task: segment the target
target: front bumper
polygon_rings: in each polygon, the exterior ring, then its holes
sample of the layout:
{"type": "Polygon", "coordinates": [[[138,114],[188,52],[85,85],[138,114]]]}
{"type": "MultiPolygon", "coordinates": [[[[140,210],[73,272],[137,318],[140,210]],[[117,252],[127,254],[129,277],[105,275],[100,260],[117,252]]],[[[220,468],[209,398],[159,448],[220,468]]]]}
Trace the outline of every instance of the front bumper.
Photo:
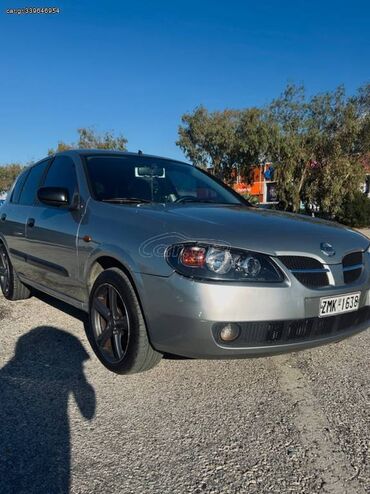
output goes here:
{"type": "Polygon", "coordinates": [[[151,342],[158,351],[194,358],[230,358],[263,356],[299,350],[340,340],[365,329],[370,326],[370,285],[365,274],[355,283],[350,286],[333,286],[322,289],[309,289],[293,279],[280,284],[254,285],[203,282],[195,281],[174,273],[169,277],[142,275],[144,292],[141,297],[151,342]],[[318,319],[320,297],[339,295],[361,291],[360,309],[355,312],[318,319]],[[237,323],[241,329],[240,337],[232,343],[223,343],[219,337],[219,331],[222,325],[231,322],[237,323]]]}

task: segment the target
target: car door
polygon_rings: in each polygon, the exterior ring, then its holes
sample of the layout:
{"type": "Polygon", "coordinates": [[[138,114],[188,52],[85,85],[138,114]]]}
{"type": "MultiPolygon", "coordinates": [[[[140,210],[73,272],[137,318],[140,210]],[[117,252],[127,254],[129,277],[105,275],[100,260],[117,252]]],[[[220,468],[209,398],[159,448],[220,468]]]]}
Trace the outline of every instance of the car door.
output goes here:
{"type": "MultiPolygon", "coordinates": [[[[82,299],[82,286],[78,279],[78,273],[76,239],[81,215],[80,208],[62,207],[47,205],[38,201],[26,221],[27,261],[31,268],[31,279],[38,284],[79,301],[82,299]]],[[[75,164],[71,157],[64,155],[57,155],[48,168],[42,186],[49,187],[62,187],[68,190],[69,204],[78,196],[78,185],[75,164]]]]}
{"type": "Polygon", "coordinates": [[[26,220],[32,213],[32,209],[35,198],[35,193],[50,162],[50,160],[44,160],[29,168],[19,176],[11,193],[10,199],[2,209],[0,217],[1,221],[1,230],[5,238],[11,258],[12,263],[17,273],[26,277],[29,277],[28,266],[26,262],[27,254],[27,245],[25,233],[26,229],[26,220]]]}

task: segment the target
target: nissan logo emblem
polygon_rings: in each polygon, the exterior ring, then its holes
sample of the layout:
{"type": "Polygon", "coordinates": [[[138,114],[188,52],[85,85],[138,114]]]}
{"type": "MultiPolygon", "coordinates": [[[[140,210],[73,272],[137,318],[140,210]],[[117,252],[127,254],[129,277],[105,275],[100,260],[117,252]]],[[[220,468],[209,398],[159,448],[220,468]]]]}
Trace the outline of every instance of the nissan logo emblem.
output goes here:
{"type": "Polygon", "coordinates": [[[327,242],[323,242],[320,244],[320,248],[324,255],[331,257],[335,255],[336,251],[335,250],[331,244],[327,242]]]}

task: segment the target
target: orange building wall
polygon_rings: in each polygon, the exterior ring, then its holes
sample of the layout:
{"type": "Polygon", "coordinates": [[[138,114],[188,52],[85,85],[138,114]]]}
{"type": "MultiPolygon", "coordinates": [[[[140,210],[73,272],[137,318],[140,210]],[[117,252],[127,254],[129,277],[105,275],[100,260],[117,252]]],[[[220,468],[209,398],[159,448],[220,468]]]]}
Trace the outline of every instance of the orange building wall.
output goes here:
{"type": "Polygon", "coordinates": [[[242,181],[234,183],[233,187],[238,193],[243,194],[247,193],[254,196],[258,198],[259,202],[263,202],[264,184],[265,182],[263,172],[265,168],[258,166],[252,170],[251,179],[251,184],[242,181]]]}

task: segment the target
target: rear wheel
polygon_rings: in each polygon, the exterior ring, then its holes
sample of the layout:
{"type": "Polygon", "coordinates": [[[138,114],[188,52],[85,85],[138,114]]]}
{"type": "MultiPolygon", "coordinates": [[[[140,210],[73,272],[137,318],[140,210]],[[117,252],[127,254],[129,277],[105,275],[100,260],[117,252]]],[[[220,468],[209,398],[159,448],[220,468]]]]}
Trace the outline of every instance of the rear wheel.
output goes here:
{"type": "Polygon", "coordinates": [[[19,279],[15,271],[14,270],[7,252],[4,246],[0,244],[0,284],[2,292],[5,298],[12,301],[26,299],[30,297],[31,293],[30,289],[23,284],[19,279]]]}
{"type": "Polygon", "coordinates": [[[160,361],[162,354],[158,353],[150,344],[144,319],[136,294],[128,277],[118,268],[111,268],[102,272],[96,280],[91,291],[89,305],[89,320],[86,326],[86,332],[91,345],[98,358],[109,370],[121,374],[127,374],[145,371],[153,367],[160,361]]]}

